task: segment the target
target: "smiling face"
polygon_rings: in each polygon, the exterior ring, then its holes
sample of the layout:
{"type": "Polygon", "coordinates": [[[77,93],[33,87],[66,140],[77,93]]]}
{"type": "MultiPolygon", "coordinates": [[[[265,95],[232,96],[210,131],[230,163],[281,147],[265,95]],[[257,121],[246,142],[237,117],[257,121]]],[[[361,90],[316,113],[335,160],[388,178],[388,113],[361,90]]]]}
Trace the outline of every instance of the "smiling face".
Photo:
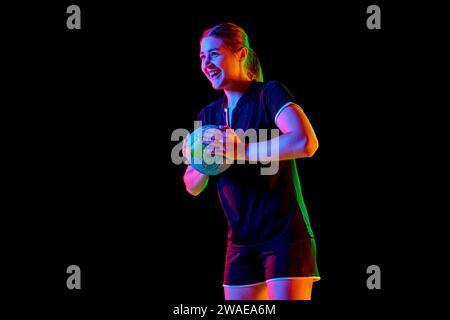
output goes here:
{"type": "Polygon", "coordinates": [[[200,44],[201,48],[200,50],[201,68],[203,72],[211,83],[214,89],[218,90],[223,89],[229,89],[233,86],[233,81],[245,80],[247,77],[243,65],[243,55],[232,51],[229,47],[225,45],[222,39],[213,36],[209,36],[202,39],[200,44]]]}

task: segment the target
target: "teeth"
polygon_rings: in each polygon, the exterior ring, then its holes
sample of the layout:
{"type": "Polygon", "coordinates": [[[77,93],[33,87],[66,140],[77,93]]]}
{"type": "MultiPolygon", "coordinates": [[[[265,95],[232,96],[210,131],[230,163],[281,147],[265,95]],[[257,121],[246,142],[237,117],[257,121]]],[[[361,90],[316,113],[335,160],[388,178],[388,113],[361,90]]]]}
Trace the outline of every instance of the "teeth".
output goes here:
{"type": "Polygon", "coordinates": [[[210,77],[213,77],[217,75],[217,73],[218,75],[220,71],[216,70],[217,71],[214,71],[210,73],[210,77]]]}

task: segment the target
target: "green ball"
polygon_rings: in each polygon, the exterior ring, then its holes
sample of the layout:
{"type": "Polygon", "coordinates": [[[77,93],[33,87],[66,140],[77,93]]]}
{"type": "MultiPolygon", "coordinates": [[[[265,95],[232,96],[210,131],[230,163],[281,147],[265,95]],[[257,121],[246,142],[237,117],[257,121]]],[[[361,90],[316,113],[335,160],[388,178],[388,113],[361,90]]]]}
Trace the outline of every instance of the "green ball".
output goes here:
{"type": "Polygon", "coordinates": [[[222,130],[219,126],[213,125],[206,125],[198,128],[193,131],[190,135],[189,141],[190,153],[190,164],[193,168],[202,173],[208,175],[217,175],[223,172],[230,167],[231,164],[226,163],[226,158],[222,156],[216,156],[210,155],[205,152],[205,149],[209,146],[200,142],[204,140],[205,131],[209,129],[215,129],[222,130]]]}

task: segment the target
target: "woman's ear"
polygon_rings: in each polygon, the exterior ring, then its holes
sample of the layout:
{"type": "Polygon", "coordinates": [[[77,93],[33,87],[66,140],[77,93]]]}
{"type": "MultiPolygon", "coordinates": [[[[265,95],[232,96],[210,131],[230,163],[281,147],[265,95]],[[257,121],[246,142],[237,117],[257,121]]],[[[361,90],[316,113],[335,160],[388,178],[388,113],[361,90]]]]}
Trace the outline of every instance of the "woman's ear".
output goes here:
{"type": "Polygon", "coordinates": [[[239,60],[242,61],[244,61],[247,57],[248,53],[248,49],[246,47],[242,47],[240,50],[239,56],[239,60]]]}

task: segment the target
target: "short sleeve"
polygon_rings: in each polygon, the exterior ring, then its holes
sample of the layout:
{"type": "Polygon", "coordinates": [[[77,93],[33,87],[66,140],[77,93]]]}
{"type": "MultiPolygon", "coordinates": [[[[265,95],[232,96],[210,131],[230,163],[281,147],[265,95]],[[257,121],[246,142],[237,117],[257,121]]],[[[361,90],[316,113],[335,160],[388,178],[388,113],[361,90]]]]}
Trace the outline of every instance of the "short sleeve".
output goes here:
{"type": "Polygon", "coordinates": [[[196,120],[196,121],[200,121],[202,122],[202,126],[205,122],[205,113],[203,108],[198,114],[196,120]]]}
{"type": "Polygon", "coordinates": [[[289,105],[289,103],[293,103],[297,104],[296,100],[289,90],[281,83],[277,81],[269,81],[265,86],[265,91],[264,100],[267,111],[274,123],[281,112],[281,111],[289,105]]]}

